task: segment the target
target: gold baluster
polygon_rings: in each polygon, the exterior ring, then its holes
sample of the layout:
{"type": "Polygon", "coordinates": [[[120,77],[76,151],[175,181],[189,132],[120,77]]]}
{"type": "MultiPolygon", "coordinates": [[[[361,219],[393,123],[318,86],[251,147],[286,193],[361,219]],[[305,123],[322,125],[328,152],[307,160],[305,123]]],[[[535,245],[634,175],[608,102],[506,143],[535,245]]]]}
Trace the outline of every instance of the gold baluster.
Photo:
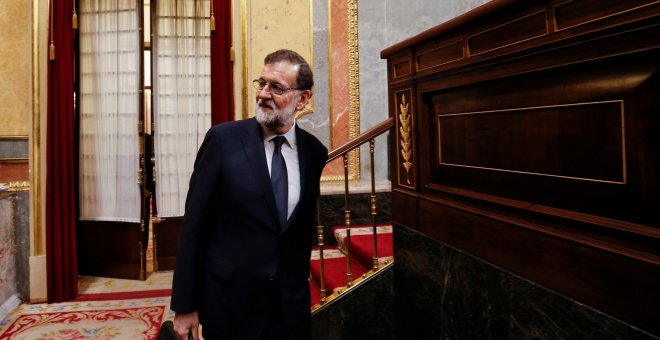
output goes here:
{"type": "Polygon", "coordinates": [[[346,238],[346,244],[347,266],[347,287],[351,287],[353,283],[352,277],[351,262],[351,254],[350,237],[351,231],[350,227],[351,223],[351,214],[349,202],[348,167],[348,155],[347,153],[343,155],[344,165],[344,171],[345,193],[345,214],[346,238]]]}
{"type": "Polygon", "coordinates": [[[142,241],[139,241],[138,243],[140,258],[140,266],[139,279],[144,281],[146,278],[145,252],[144,246],[142,241]]]}
{"type": "Polygon", "coordinates": [[[377,238],[377,204],[375,186],[375,163],[374,159],[375,145],[375,140],[371,138],[370,143],[371,176],[371,212],[373,232],[373,270],[376,271],[379,267],[377,247],[378,243],[377,238]]]}
{"type": "Polygon", "coordinates": [[[153,214],[153,195],[150,198],[150,225],[152,244],[153,271],[155,272],[159,270],[158,257],[158,241],[157,234],[158,234],[155,230],[157,224],[159,224],[162,220],[161,218],[153,214]]]}
{"type": "Polygon", "coordinates": [[[320,197],[317,201],[317,220],[318,224],[317,227],[318,241],[320,261],[320,304],[323,305],[326,301],[327,294],[325,284],[324,258],[324,234],[323,227],[320,222],[320,197]]]}

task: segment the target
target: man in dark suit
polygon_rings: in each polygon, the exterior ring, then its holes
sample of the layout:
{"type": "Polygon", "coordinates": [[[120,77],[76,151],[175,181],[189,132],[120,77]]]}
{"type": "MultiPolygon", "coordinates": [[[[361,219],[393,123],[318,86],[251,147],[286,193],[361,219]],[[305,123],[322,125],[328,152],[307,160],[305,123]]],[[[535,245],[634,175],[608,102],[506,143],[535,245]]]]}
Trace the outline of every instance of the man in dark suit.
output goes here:
{"type": "Polygon", "coordinates": [[[186,202],[186,209],[179,244],[174,275],[171,308],[175,311],[174,330],[184,339],[190,329],[196,338],[200,322],[204,339],[310,339],[310,295],[308,283],[311,247],[321,172],[327,159],[327,149],[313,136],[296,125],[294,118],[307,104],[312,95],[313,76],[307,61],[291,50],[280,50],[267,55],[261,76],[255,80],[257,106],[255,118],[216,125],[209,130],[197,156],[186,202]]]}

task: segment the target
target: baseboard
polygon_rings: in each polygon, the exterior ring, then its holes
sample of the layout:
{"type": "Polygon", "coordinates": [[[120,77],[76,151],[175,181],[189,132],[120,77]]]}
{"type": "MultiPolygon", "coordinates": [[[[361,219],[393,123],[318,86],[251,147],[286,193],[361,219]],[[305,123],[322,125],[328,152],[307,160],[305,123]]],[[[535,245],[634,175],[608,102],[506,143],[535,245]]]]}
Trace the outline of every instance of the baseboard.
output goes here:
{"type": "Polygon", "coordinates": [[[39,256],[30,256],[29,261],[29,272],[30,270],[29,281],[30,291],[29,300],[32,304],[38,301],[47,301],[47,276],[46,255],[41,255],[39,256]]]}

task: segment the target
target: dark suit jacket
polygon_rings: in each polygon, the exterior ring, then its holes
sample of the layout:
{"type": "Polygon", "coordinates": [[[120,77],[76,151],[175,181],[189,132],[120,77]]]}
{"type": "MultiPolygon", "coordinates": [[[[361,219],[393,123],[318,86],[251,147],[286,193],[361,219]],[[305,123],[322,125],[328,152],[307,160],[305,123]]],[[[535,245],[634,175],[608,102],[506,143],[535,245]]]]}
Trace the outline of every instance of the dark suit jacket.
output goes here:
{"type": "Polygon", "coordinates": [[[327,150],[315,137],[296,126],[301,185],[300,201],[285,226],[280,225],[265,156],[261,126],[253,118],[218,125],[210,129],[197,155],[186,202],[186,209],[178,248],[174,275],[171,308],[178,313],[198,311],[203,328],[230,338],[243,339],[257,338],[274,316],[281,318],[290,339],[306,339],[310,337],[310,297],[308,282],[312,233],[315,226],[320,177],[327,158],[327,150]]]}

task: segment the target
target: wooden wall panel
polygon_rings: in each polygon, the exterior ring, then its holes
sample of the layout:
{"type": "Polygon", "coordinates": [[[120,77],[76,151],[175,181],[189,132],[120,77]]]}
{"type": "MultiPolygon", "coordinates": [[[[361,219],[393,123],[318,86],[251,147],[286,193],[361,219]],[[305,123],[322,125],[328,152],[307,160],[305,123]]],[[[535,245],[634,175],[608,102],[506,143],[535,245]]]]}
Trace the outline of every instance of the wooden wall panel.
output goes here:
{"type": "Polygon", "coordinates": [[[487,29],[467,38],[470,56],[490,51],[507,46],[520,43],[547,34],[549,30],[546,24],[546,15],[545,11],[540,11],[524,17],[513,20],[496,27],[487,29]]]}
{"type": "Polygon", "coordinates": [[[473,112],[444,115],[438,115],[438,150],[440,165],[477,168],[486,170],[523,173],[540,176],[551,176],[592,181],[601,181],[624,184],[625,180],[623,113],[623,101],[613,101],[578,103],[538,107],[518,107],[505,110],[473,112]]]}
{"type": "Polygon", "coordinates": [[[657,6],[659,1],[637,0],[629,0],[625,1],[615,0],[602,0],[597,2],[591,1],[577,1],[573,0],[559,4],[554,7],[554,15],[557,29],[564,29],[604,19],[619,14],[636,11],[648,11],[650,7],[657,6]]]}
{"type": "Polygon", "coordinates": [[[414,184],[403,180],[400,159],[401,150],[400,135],[393,153],[393,221],[418,231],[652,333],[660,335],[660,319],[655,308],[660,301],[660,213],[660,137],[660,39],[660,1],[567,0],[496,1],[382,51],[391,68],[412,54],[417,67],[404,77],[389,75],[391,116],[398,120],[403,93],[412,93],[408,113],[414,117],[413,144],[414,184]]]}

